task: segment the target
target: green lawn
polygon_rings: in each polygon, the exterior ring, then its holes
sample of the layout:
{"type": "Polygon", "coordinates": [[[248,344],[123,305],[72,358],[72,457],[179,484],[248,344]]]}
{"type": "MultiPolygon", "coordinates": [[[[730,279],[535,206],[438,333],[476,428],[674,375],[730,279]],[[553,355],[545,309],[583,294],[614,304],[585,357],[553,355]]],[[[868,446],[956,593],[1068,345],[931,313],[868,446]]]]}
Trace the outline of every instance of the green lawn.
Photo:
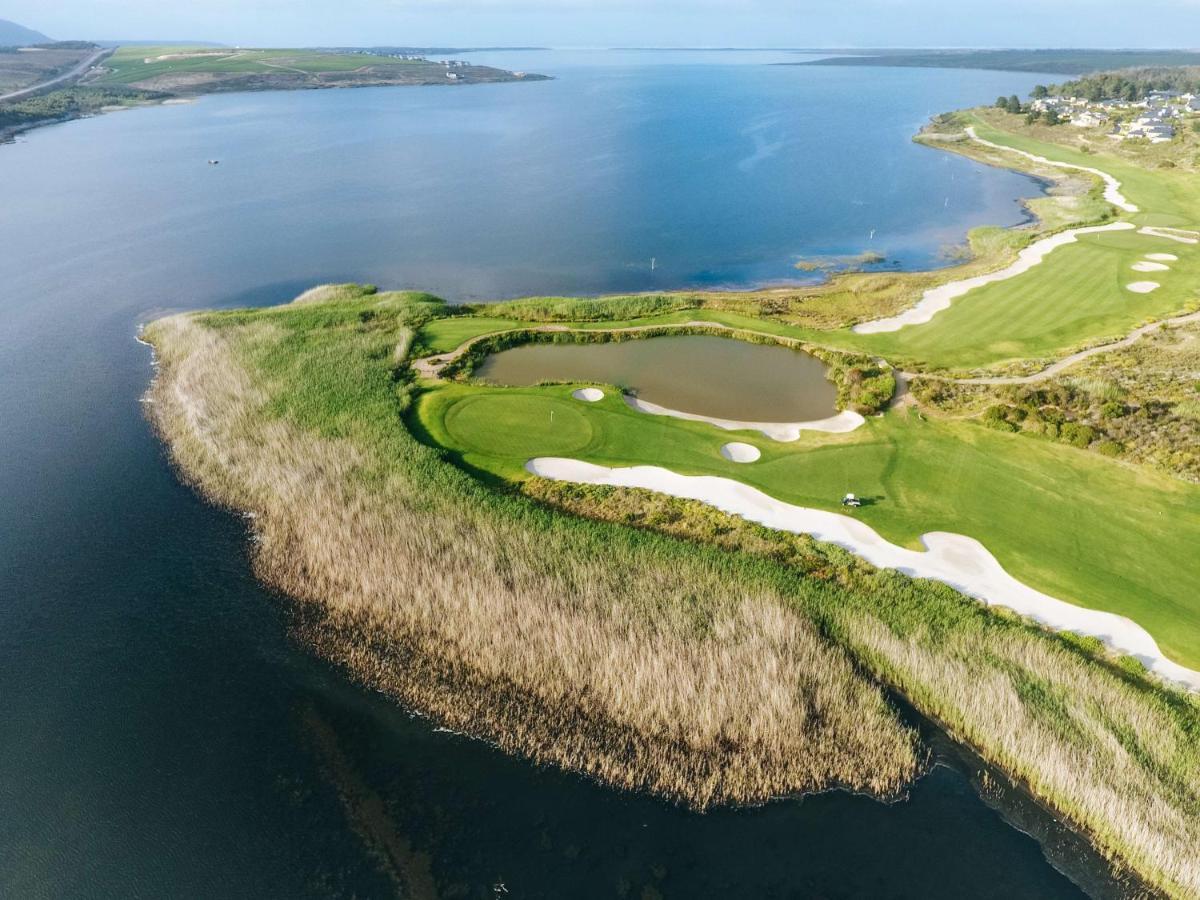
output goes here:
{"type": "Polygon", "coordinates": [[[1110,153],[1089,153],[999,130],[973,116],[976,133],[980,138],[1057,161],[1098,169],[1106,172],[1121,182],[1123,195],[1140,208],[1140,212],[1130,218],[1140,224],[1152,224],[1194,228],[1200,221],[1200,186],[1194,176],[1162,169],[1149,169],[1110,153]]]}
{"type": "Polygon", "coordinates": [[[143,46],[119,48],[105,65],[112,70],[97,83],[123,84],[136,82],[167,73],[263,74],[277,72],[282,67],[310,74],[351,71],[366,66],[396,66],[413,65],[419,62],[360,54],[339,54],[309,50],[285,49],[224,50],[213,48],[168,45],[151,47],[143,46]],[[157,59],[162,56],[177,56],[181,54],[199,54],[185,58],[157,59]]]}
{"type": "Polygon", "coordinates": [[[449,352],[472,338],[482,335],[522,327],[526,327],[530,324],[509,319],[481,316],[452,316],[433,320],[419,330],[417,338],[421,351],[433,354],[449,352]]]}
{"type": "Polygon", "coordinates": [[[1200,251],[1195,247],[1130,231],[1083,235],[1077,243],[1058,248],[1033,270],[1018,277],[979,288],[959,298],[927,324],[905,327],[899,331],[874,335],[840,334],[833,342],[859,347],[908,366],[969,369],[1017,359],[1055,357],[1096,339],[1121,337],[1146,321],[1179,312],[1200,297],[1200,251]],[[1149,253],[1165,252],[1180,257],[1166,272],[1136,272],[1130,267],[1149,253]],[[1125,285],[1140,281],[1157,281],[1162,287],[1148,294],[1131,293],[1125,285]]]}
{"type": "Polygon", "coordinates": [[[718,451],[732,434],[704,424],[646,415],[630,410],[613,390],[596,405],[572,400],[568,386],[507,389],[451,383],[424,394],[415,413],[419,429],[469,467],[508,480],[523,479],[526,459],[539,455],[562,455],[608,465],[654,464],[687,474],[716,474],[739,479],[787,502],[836,511],[846,490],[876,500],[857,514],[892,541],[914,547],[925,531],[951,531],[980,539],[1015,577],[1056,597],[1128,616],[1150,631],[1167,654],[1184,665],[1200,666],[1200,568],[1188,565],[1200,540],[1200,488],[1064,446],[992,431],[972,423],[932,422],[894,414],[875,420],[848,436],[810,435],[785,445],[748,432],[736,436],[762,449],[762,461],[748,466],[725,462],[718,451]]]}

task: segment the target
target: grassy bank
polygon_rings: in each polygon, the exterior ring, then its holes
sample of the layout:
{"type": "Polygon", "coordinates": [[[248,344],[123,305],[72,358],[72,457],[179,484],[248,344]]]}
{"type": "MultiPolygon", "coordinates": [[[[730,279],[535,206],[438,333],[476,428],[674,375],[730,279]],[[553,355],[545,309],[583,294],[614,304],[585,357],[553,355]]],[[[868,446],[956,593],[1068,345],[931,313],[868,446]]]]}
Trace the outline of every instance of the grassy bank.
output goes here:
{"type": "MultiPolygon", "coordinates": [[[[863,671],[882,679],[1029,787],[1032,792],[1153,883],[1180,895],[1200,895],[1200,750],[1197,706],[1104,659],[1093,644],[1061,638],[985,609],[944,587],[869,569],[835,548],[769,532],[699,507],[628,492],[524,497],[488,489],[411,436],[403,423],[414,389],[404,365],[411,331],[442,312],[428,298],[344,293],[296,306],[168,318],[146,329],[162,364],[148,407],[182,471],[214,500],[255,513],[256,565],[262,577],[320,611],[326,622],[314,635],[324,652],[412,706],[512,751],[700,806],[840,785],[890,795],[917,771],[920,753],[863,671]]],[[[657,449],[675,432],[694,450],[689,423],[670,423],[657,449]]],[[[502,432],[517,441],[525,425],[502,432]]]]}

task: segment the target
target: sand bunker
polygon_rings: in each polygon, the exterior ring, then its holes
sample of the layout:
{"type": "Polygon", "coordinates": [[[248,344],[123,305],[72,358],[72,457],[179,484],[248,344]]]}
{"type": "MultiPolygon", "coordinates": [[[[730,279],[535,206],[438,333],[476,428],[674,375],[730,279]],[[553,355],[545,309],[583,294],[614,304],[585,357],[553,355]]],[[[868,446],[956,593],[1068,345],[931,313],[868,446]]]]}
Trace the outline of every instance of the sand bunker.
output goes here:
{"type": "Polygon", "coordinates": [[[1200,233],[1183,229],[1177,229],[1162,227],[1145,226],[1139,229],[1139,233],[1151,236],[1164,238],[1186,244],[1195,244],[1200,243],[1200,233]]]}
{"type": "Polygon", "coordinates": [[[983,145],[1006,152],[1017,154],[1046,165],[1059,168],[1072,169],[1089,173],[1101,178],[1105,185],[1104,199],[1126,212],[1139,212],[1139,207],[1127,200],[1120,191],[1121,183],[1111,175],[1098,169],[1056,161],[979,138],[974,127],[967,127],[966,132],[975,141],[983,145]]]}
{"type": "Polygon", "coordinates": [[[1161,286],[1158,282],[1148,281],[1141,281],[1131,283],[1126,285],[1126,289],[1133,292],[1141,294],[1147,294],[1157,289],[1161,286]]]}
{"type": "Polygon", "coordinates": [[[787,504],[739,481],[715,476],[683,476],[660,467],[638,466],[616,469],[565,458],[530,459],[524,468],[533,474],[561,481],[648,489],[679,498],[702,501],[721,510],[771,528],[802,534],[841,546],[877,567],[894,569],[917,578],[926,578],[945,583],[984,603],[1009,608],[1050,628],[1097,637],[1115,650],[1132,655],[1160,676],[1200,691],[1200,673],[1166,659],[1149,633],[1126,617],[1072,605],[1031,588],[1010,576],[980,542],[965,536],[940,532],[923,535],[924,553],[890,543],[864,523],[849,516],[787,504]]]}
{"type": "Polygon", "coordinates": [[[1077,235],[1118,230],[1129,230],[1135,227],[1132,223],[1115,223],[1069,230],[1040,240],[1020,251],[1016,260],[1006,268],[987,274],[949,283],[927,290],[915,306],[898,315],[859,324],[852,329],[855,333],[868,334],[897,331],[906,326],[925,324],[932,320],[936,314],[949,308],[953,300],[977,288],[1021,275],[1040,263],[1051,252],[1061,246],[1076,242],[1077,235]]]}
{"type": "Polygon", "coordinates": [[[578,400],[589,402],[596,402],[604,398],[604,392],[598,388],[590,387],[576,390],[572,393],[572,397],[578,400]]]}
{"type": "Polygon", "coordinates": [[[1177,261],[1179,257],[1177,255],[1168,253],[1146,253],[1146,259],[1156,261],[1168,262],[1177,261]]]}
{"type": "Polygon", "coordinates": [[[1170,267],[1162,263],[1150,261],[1139,261],[1130,267],[1135,271],[1142,272],[1167,271],[1170,267]]]}
{"type": "Polygon", "coordinates": [[[830,433],[845,433],[855,430],[865,422],[863,415],[850,411],[844,411],[825,419],[786,423],[751,422],[716,418],[669,409],[625,394],[625,402],[634,409],[648,414],[666,416],[692,421],[704,422],[726,430],[755,430],[776,441],[789,442],[799,439],[801,432],[806,430],[830,433]]]}
{"type": "Polygon", "coordinates": [[[721,447],[721,454],[725,459],[737,463],[749,463],[757,461],[761,456],[761,451],[752,445],[740,442],[730,442],[721,447]]]}

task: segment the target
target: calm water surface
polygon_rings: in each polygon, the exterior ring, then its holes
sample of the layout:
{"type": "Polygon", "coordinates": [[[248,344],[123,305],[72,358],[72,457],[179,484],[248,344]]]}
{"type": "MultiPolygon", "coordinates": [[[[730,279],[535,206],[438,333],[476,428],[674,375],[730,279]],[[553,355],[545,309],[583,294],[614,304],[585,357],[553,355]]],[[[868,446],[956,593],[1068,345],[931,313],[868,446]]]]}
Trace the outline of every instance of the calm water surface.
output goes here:
{"type": "Polygon", "coordinates": [[[595,344],[530,344],[491,355],[476,369],[475,378],[497,384],[521,386],[547,381],[588,381],[614,385],[635,392],[640,398],[673,409],[720,418],[762,422],[802,421],[826,418],[836,413],[836,388],[826,377],[826,366],[815,357],[780,346],[758,345],[722,337],[691,335],[595,344]]]}
{"type": "Polygon", "coordinates": [[[248,569],[244,523],[204,504],[175,478],[137,403],[152,374],[148,350],[133,341],[136,325],[161,309],[279,303],[314,282],[353,279],[423,287],[457,299],[785,279],[798,256],[859,251],[869,242],[908,264],[929,261],[973,223],[1016,221],[1029,181],[911,145],[908,136],[928,113],[1030,88],[1037,76],[993,73],[782,68],[759,65],[763,57],[532,55],[508,64],[561,76],[548,84],[219,96],[190,105],[129,112],[42,130],[0,153],[0,897],[378,897],[395,893],[388,872],[428,870],[443,897],[489,898],[502,881],[514,897],[1070,897],[1078,890],[1046,862],[1039,845],[982,803],[958,769],[938,768],[895,807],[839,794],[702,817],[507,758],[487,747],[431,728],[319,663],[288,636],[289,605],[259,588],[248,569]]]}

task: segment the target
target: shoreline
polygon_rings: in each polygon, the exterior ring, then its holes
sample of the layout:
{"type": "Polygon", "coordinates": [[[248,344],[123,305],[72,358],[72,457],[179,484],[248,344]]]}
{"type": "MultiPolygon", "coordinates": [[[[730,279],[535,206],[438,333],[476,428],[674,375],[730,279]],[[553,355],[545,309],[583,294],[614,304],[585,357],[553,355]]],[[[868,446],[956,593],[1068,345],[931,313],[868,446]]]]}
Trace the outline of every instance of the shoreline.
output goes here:
{"type": "MultiPolygon", "coordinates": [[[[109,114],[113,112],[165,106],[175,106],[195,103],[208,96],[243,93],[248,94],[326,90],[397,87],[445,87],[478,86],[486,84],[504,84],[553,80],[553,76],[547,76],[530,73],[524,76],[476,82],[383,83],[343,84],[334,83],[287,86],[274,86],[263,88],[238,88],[179,93],[161,92],[166,95],[161,99],[136,102],[114,108],[103,108],[51,119],[39,120],[12,126],[0,127],[0,145],[15,143],[18,137],[39,129],[109,114]]],[[[108,86],[94,83],[75,83],[69,87],[87,88],[108,86]]]]}

